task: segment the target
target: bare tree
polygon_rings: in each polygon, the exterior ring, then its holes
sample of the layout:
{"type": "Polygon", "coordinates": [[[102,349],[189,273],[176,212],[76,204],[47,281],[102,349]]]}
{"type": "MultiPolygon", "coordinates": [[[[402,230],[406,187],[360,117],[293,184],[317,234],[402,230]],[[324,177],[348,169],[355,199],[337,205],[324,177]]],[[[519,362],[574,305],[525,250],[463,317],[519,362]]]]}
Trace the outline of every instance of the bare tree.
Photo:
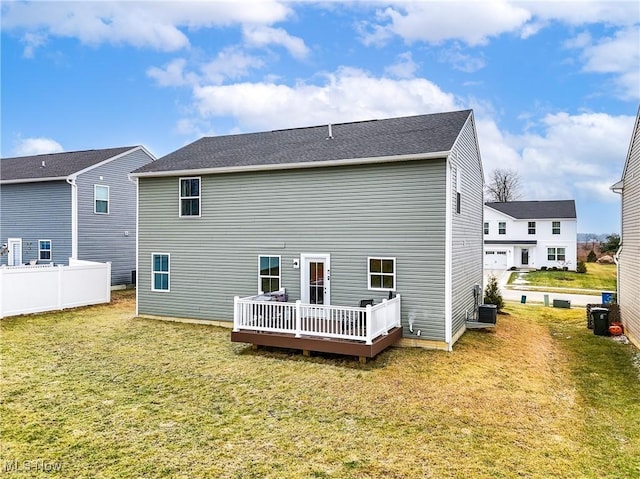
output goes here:
{"type": "Polygon", "coordinates": [[[485,187],[488,201],[505,202],[517,200],[520,196],[520,178],[518,174],[515,170],[505,169],[495,169],[491,174],[490,178],[485,187]]]}

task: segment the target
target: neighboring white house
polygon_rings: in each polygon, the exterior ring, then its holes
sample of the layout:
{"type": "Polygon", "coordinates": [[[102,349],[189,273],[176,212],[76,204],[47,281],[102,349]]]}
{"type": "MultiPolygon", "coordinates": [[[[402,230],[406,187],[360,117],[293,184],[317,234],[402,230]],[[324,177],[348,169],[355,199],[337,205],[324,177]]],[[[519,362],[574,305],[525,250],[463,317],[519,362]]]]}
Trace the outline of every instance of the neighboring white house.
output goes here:
{"type": "Polygon", "coordinates": [[[618,265],[618,300],[621,318],[626,334],[634,344],[640,347],[640,207],[640,108],[639,108],[621,180],[610,188],[615,192],[621,194],[621,241],[620,248],[616,256],[618,265]]]}
{"type": "Polygon", "coordinates": [[[494,202],[485,203],[484,210],[484,269],[530,268],[534,269],[558,267],[575,270],[577,265],[577,222],[575,204],[574,200],[559,200],[555,201],[528,201],[494,202]]]}

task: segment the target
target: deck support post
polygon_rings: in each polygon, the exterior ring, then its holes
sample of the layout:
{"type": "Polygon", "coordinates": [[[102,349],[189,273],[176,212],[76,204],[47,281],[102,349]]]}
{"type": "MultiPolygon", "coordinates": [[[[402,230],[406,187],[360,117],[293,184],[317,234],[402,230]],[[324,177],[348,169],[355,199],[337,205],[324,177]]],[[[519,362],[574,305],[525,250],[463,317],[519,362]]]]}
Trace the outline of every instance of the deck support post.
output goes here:
{"type": "Polygon", "coordinates": [[[302,304],[301,300],[296,300],[295,307],[295,337],[300,339],[301,335],[301,304],[302,304]]]}
{"type": "Polygon", "coordinates": [[[366,309],[365,315],[366,327],[366,340],[365,344],[370,345],[371,345],[373,340],[372,333],[372,306],[367,304],[366,309]]]}

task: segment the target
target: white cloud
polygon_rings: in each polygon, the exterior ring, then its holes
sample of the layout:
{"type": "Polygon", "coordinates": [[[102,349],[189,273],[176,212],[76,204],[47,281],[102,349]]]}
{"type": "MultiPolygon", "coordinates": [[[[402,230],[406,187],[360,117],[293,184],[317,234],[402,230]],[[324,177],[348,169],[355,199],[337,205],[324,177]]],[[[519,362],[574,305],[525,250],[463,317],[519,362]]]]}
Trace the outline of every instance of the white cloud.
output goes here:
{"type": "Polygon", "coordinates": [[[370,31],[363,35],[363,41],[367,44],[375,44],[384,43],[394,36],[399,36],[409,43],[420,41],[436,44],[452,39],[459,40],[469,45],[484,45],[490,37],[520,29],[532,17],[529,12],[517,5],[500,0],[478,2],[398,2],[394,5],[378,12],[380,23],[369,26],[370,31]]]}
{"type": "Polygon", "coordinates": [[[583,71],[589,72],[617,74],[616,83],[622,97],[636,99],[640,99],[640,27],[636,26],[616,31],[613,36],[599,39],[596,43],[580,36],[574,43],[582,44],[583,48],[582,57],[584,61],[583,71]]]}
{"type": "Polygon", "coordinates": [[[442,49],[439,55],[440,61],[451,64],[453,68],[468,73],[473,73],[485,67],[485,59],[480,55],[474,56],[463,53],[460,45],[457,43],[451,47],[442,49]]]}
{"type": "Polygon", "coordinates": [[[176,51],[190,46],[189,39],[181,29],[191,30],[240,24],[269,25],[286,19],[292,13],[289,7],[277,0],[264,0],[249,2],[216,2],[198,1],[176,2],[119,2],[105,1],[83,2],[3,2],[3,30],[24,32],[25,54],[32,53],[39,43],[28,40],[30,35],[78,38],[82,43],[95,45],[106,43],[118,45],[123,44],[166,51],[176,51]]]}
{"type": "Polygon", "coordinates": [[[630,116],[614,116],[602,113],[585,113],[573,115],[564,112],[548,115],[541,120],[541,133],[508,134],[500,132],[490,118],[478,122],[479,139],[486,176],[495,168],[512,168],[520,173],[524,199],[572,199],[594,200],[595,196],[606,202],[614,202],[619,199],[608,190],[609,186],[619,180],[626,155],[635,118],[630,116]]]}
{"type": "Polygon", "coordinates": [[[40,137],[41,138],[31,138],[19,139],[14,149],[14,154],[17,156],[28,156],[42,154],[63,152],[63,147],[58,142],[52,139],[40,137]]]}
{"type": "Polygon", "coordinates": [[[325,74],[323,83],[317,85],[303,82],[291,86],[267,82],[200,86],[194,88],[195,107],[203,118],[232,116],[245,129],[270,129],[322,124],[332,122],[350,121],[454,110],[461,108],[454,96],[443,91],[430,81],[418,78],[401,80],[375,77],[361,70],[349,68],[342,68],[334,73],[325,74]]]}
{"type": "Polygon", "coordinates": [[[418,64],[413,61],[412,54],[411,52],[405,52],[397,56],[397,62],[385,68],[385,72],[390,75],[397,78],[404,79],[412,78],[418,68],[418,64]]]}
{"type": "Polygon", "coordinates": [[[158,85],[167,87],[168,86],[181,86],[189,84],[193,78],[189,74],[185,74],[186,59],[181,58],[173,60],[163,68],[153,67],[148,68],[146,72],[148,76],[156,81],[158,85]]]}
{"type": "Polygon", "coordinates": [[[245,42],[250,46],[264,47],[270,45],[279,45],[285,48],[294,58],[303,59],[309,54],[309,50],[302,39],[290,35],[283,29],[264,26],[244,26],[243,31],[245,42]]]}
{"type": "Polygon", "coordinates": [[[205,81],[209,81],[215,84],[220,84],[226,79],[237,79],[247,76],[251,70],[260,68],[264,66],[264,61],[257,57],[249,55],[237,48],[228,48],[218,53],[216,59],[203,65],[201,68],[205,81]]]}

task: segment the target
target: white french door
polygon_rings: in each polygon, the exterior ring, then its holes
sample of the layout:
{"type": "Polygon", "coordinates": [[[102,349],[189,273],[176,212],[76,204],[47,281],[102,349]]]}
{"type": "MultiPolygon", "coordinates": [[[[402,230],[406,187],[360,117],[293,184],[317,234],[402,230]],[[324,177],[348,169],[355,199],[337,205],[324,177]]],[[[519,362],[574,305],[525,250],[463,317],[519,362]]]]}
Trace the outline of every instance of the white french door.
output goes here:
{"type": "Polygon", "coordinates": [[[301,254],[301,261],[302,265],[301,272],[301,302],[311,304],[319,304],[330,305],[330,254],[301,254]]]}

